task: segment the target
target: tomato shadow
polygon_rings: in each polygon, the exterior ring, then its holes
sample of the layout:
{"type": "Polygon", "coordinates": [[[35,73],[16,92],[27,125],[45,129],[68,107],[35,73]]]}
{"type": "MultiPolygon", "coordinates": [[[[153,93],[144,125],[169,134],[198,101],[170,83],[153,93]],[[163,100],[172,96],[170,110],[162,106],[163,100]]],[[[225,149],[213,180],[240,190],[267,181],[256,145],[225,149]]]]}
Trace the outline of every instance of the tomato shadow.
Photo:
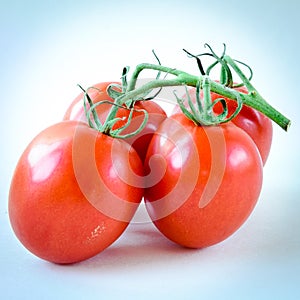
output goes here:
{"type": "Polygon", "coordinates": [[[116,270],[121,271],[138,269],[147,267],[147,266],[152,268],[156,265],[161,268],[164,264],[169,265],[172,260],[176,261],[185,260],[191,255],[205,250],[197,249],[191,249],[180,246],[170,241],[157,230],[153,224],[148,223],[146,224],[131,224],[119,239],[109,247],[94,257],[80,263],[69,265],[69,267],[76,269],[86,269],[95,271],[100,270],[106,272],[113,272],[116,270]]]}

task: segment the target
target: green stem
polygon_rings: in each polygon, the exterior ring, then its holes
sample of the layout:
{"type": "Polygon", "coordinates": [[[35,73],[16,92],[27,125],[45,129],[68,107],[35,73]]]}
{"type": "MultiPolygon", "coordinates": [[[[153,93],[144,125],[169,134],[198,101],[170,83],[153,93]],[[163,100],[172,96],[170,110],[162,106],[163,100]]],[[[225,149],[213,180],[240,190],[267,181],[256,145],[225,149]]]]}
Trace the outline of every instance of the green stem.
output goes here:
{"type": "MultiPolygon", "coordinates": [[[[128,85],[126,93],[122,97],[121,102],[123,103],[126,101],[150,90],[156,88],[168,86],[177,86],[186,85],[196,87],[198,81],[200,81],[200,86],[202,86],[203,76],[197,76],[189,74],[183,71],[159,65],[143,63],[137,66],[128,85]],[[166,80],[153,80],[140,87],[135,89],[137,79],[142,70],[149,69],[164,72],[176,76],[174,79],[166,80]]],[[[265,101],[261,95],[257,92],[248,79],[229,56],[225,56],[224,59],[228,62],[241,78],[249,91],[249,94],[245,94],[238,92],[243,104],[251,107],[259,111],[274,121],[284,130],[288,130],[291,121],[265,101]]],[[[211,80],[211,91],[233,100],[237,100],[237,91],[230,88],[226,87],[221,84],[211,80]]],[[[116,110],[118,109],[113,107],[112,110],[116,110]]],[[[111,118],[110,114],[108,118],[111,118]]]]}
{"type": "Polygon", "coordinates": [[[144,69],[149,69],[163,72],[177,76],[178,76],[185,72],[167,67],[159,65],[144,63],[142,63],[137,66],[132,75],[132,77],[127,87],[127,92],[129,92],[135,89],[136,83],[139,75],[141,71],[146,70],[144,69]]]}
{"type": "Polygon", "coordinates": [[[122,96],[119,97],[115,99],[115,104],[117,105],[112,105],[112,106],[104,123],[102,129],[103,127],[103,133],[108,134],[110,133],[111,127],[111,122],[114,118],[115,119],[117,113],[120,106],[122,105],[123,101],[120,100],[122,100],[122,96]]]}
{"type": "MultiPolygon", "coordinates": [[[[239,94],[244,105],[246,105],[255,109],[262,113],[268,117],[276,123],[283,129],[287,131],[290,126],[291,121],[283,115],[263,99],[261,95],[254,89],[248,94],[239,93],[239,94]]],[[[237,100],[237,95],[232,89],[226,88],[217,83],[212,81],[211,84],[211,91],[234,100],[237,100]]]]}

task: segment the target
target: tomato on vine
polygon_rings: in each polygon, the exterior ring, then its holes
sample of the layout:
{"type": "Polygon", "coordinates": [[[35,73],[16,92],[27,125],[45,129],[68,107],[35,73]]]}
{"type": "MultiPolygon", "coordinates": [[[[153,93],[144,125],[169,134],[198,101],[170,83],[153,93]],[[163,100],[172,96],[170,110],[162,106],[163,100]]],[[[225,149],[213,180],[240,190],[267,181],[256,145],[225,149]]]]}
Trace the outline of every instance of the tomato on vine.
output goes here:
{"type": "Polygon", "coordinates": [[[17,164],[11,184],[9,196],[9,216],[12,227],[17,237],[26,248],[38,257],[53,262],[62,264],[79,262],[97,254],[109,246],[124,232],[135,212],[143,196],[143,184],[141,179],[143,174],[142,163],[136,152],[124,141],[110,137],[91,128],[86,124],[75,121],[65,121],[49,127],[36,136],[25,150],[17,164]]]}
{"type": "Polygon", "coordinates": [[[145,162],[147,179],[146,183],[145,200],[147,210],[155,226],[169,239],[183,246],[194,248],[203,248],[221,242],[236,231],[245,221],[252,211],[258,199],[262,184],[262,164],[260,156],[254,142],[244,131],[233,124],[229,123],[216,126],[199,126],[182,114],[177,114],[164,121],[154,136],[149,146],[145,162]]]}
{"type": "Polygon", "coordinates": [[[239,62],[225,55],[225,45],[223,54],[219,58],[213,51],[203,54],[213,56],[216,60],[205,73],[198,56],[191,55],[196,58],[201,75],[192,75],[174,68],[158,65],[144,63],[137,66],[128,84],[126,77],[129,68],[123,68],[122,82],[102,82],[82,92],[71,104],[65,113],[64,121],[50,126],[37,135],[27,147],[18,162],[11,182],[8,205],[10,222],[17,237],[26,248],[38,257],[52,262],[64,264],[78,262],[89,258],[101,252],[114,242],[125,230],[144,196],[147,210],[154,224],[167,238],[185,247],[196,248],[206,247],[222,241],[234,233],[248,218],[255,206],[261,191],[263,175],[263,164],[267,160],[272,137],[271,119],[286,131],[292,122],[265,101],[238,66],[239,62]],[[157,88],[183,85],[193,87],[192,94],[183,99],[176,96],[181,111],[168,118],[164,110],[146,95],[157,88]],[[146,69],[158,71],[156,79],[136,88],[139,74],[146,69]],[[221,65],[221,81],[217,82],[210,79],[209,72],[217,64],[221,65]],[[240,88],[233,84],[231,69],[239,76],[245,88],[240,88]],[[165,79],[159,79],[161,72],[166,74],[165,79]]]}

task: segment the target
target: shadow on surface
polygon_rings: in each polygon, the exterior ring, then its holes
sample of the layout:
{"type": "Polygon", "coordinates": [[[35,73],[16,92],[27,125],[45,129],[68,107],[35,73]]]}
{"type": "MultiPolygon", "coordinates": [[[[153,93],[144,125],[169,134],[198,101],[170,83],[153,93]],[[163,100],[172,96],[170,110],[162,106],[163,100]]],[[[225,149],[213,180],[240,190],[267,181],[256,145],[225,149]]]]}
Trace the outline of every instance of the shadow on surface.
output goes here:
{"type": "Polygon", "coordinates": [[[190,249],[182,247],[170,241],[161,234],[153,225],[154,224],[131,224],[119,239],[113,244],[102,252],[90,259],[77,264],[69,265],[64,267],[75,269],[84,269],[105,270],[105,272],[113,272],[114,268],[120,271],[126,271],[128,268],[133,269],[148,266],[153,267],[157,265],[169,264],[173,260],[187,259],[189,256],[204,250],[198,249],[190,249]]]}

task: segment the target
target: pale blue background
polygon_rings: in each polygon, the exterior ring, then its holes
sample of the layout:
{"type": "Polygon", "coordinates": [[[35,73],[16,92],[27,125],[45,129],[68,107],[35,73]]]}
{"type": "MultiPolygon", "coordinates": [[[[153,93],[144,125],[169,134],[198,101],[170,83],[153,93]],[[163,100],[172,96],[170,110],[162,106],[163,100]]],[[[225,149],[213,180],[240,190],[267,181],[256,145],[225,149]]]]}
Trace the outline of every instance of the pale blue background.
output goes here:
{"type": "Polygon", "coordinates": [[[299,49],[300,6],[297,0],[275,1],[268,0],[240,1],[235,0],[221,1],[103,1],[1,1],[0,18],[1,144],[0,151],[1,178],[0,191],[0,299],[121,299],[182,299],[185,294],[187,299],[295,299],[300,297],[300,278],[299,131],[299,49]],[[223,41],[227,44],[229,54],[250,64],[255,71],[253,83],[267,100],[292,119],[293,123],[288,134],[274,125],[274,141],[270,157],[265,169],[264,184],[259,203],[247,223],[233,236],[219,245],[198,251],[189,251],[175,246],[167,241],[149,224],[133,224],[114,245],[93,259],[74,266],[59,266],[47,263],[31,255],[17,241],[10,228],[7,211],[7,197],[12,173],[20,155],[28,143],[40,130],[60,120],[68,104],[78,93],[77,83],[87,86],[96,82],[119,79],[123,66],[129,65],[133,67],[140,62],[155,62],[150,50],[155,49],[164,65],[195,71],[194,63],[183,54],[181,49],[185,48],[195,53],[202,52],[205,41],[221,52],[223,41]]]}

